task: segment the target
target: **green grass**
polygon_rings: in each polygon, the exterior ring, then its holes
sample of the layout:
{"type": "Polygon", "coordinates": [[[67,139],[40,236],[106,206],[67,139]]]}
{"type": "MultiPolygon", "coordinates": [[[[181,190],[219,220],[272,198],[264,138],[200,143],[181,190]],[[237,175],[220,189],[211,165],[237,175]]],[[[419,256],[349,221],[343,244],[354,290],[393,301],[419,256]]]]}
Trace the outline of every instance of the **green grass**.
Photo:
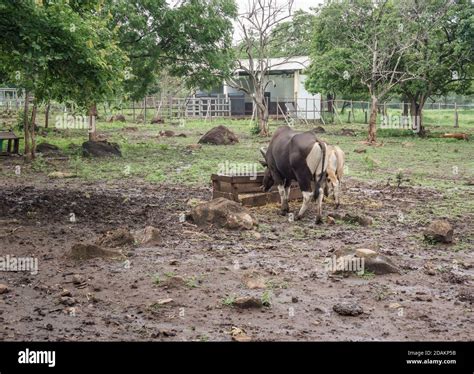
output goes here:
{"type": "Polygon", "coordinates": [[[230,296],[225,297],[222,303],[225,306],[231,306],[235,303],[235,299],[236,299],[234,295],[230,295],[230,296]]]}
{"type": "Polygon", "coordinates": [[[269,290],[265,290],[267,291],[264,291],[261,297],[262,305],[268,307],[272,306],[271,305],[271,302],[272,296],[270,291],[269,290]]]}
{"type": "MultiPolygon", "coordinates": [[[[87,138],[87,130],[74,130],[42,129],[37,139],[37,144],[44,141],[58,146],[70,160],[64,161],[55,161],[39,158],[29,165],[24,165],[22,159],[15,159],[13,163],[22,165],[22,175],[13,177],[23,179],[36,178],[38,173],[46,175],[55,170],[75,173],[79,179],[87,181],[110,180],[141,180],[153,183],[209,187],[211,174],[218,172],[220,162],[255,164],[259,171],[264,170],[258,162],[261,157],[259,148],[268,144],[269,140],[252,134],[252,123],[248,120],[216,119],[212,121],[196,120],[187,120],[182,128],[171,123],[155,125],[145,124],[98,122],[98,132],[105,135],[107,139],[120,145],[123,156],[104,159],[89,159],[82,156],[81,145],[87,138]],[[194,150],[186,149],[188,145],[197,143],[202,134],[218,124],[224,124],[239,136],[240,143],[230,146],[202,145],[201,149],[194,150]],[[185,133],[187,137],[159,137],[159,131],[172,129],[176,134],[185,133]],[[135,127],[136,131],[129,131],[124,128],[135,127]]],[[[344,123],[335,125],[329,124],[325,125],[326,133],[320,135],[321,139],[340,146],[346,154],[346,176],[363,181],[374,181],[397,186],[402,176],[400,185],[432,187],[444,192],[455,187],[459,189],[452,195],[460,204],[455,206],[458,214],[474,208],[471,199],[461,199],[471,188],[464,183],[474,178],[474,148],[471,141],[430,137],[422,138],[404,130],[378,129],[378,146],[368,146],[364,143],[367,133],[367,125],[360,123],[354,124],[344,123]],[[343,136],[339,134],[342,127],[356,130],[356,136],[343,136]],[[365,153],[353,152],[364,148],[365,153]]],[[[474,134],[474,111],[462,111],[459,131],[468,133],[472,138],[474,134]]],[[[452,125],[436,127],[426,126],[429,131],[436,132],[454,131],[452,125]]],[[[0,167],[0,176],[13,175],[13,168],[0,167]]],[[[442,116],[449,118],[449,111],[437,113],[433,112],[424,116],[442,116]]],[[[282,122],[271,121],[269,130],[274,131],[282,122]]],[[[313,127],[297,123],[296,130],[306,130],[313,127]]],[[[449,212],[450,206],[441,204],[439,209],[449,212]]]]}

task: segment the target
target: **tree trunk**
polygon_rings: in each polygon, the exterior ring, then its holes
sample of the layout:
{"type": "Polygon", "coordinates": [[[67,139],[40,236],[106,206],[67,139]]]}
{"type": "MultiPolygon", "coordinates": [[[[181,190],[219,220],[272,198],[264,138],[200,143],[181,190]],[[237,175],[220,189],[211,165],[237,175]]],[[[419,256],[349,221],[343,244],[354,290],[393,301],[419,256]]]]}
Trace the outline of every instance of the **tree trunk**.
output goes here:
{"type": "Polygon", "coordinates": [[[35,133],[35,127],[37,112],[37,103],[35,99],[33,106],[29,133],[30,137],[30,146],[31,144],[30,150],[30,154],[29,158],[32,160],[35,159],[35,150],[36,146],[35,133]]]}
{"type": "Polygon", "coordinates": [[[45,128],[48,128],[49,124],[49,115],[50,107],[50,103],[48,102],[45,109],[45,128]]]}
{"type": "Polygon", "coordinates": [[[259,133],[260,136],[269,136],[268,122],[269,118],[268,107],[265,102],[266,98],[262,95],[258,93],[257,93],[254,98],[254,104],[256,105],[257,113],[257,118],[260,132],[259,133]]]}
{"type": "Polygon", "coordinates": [[[90,107],[89,112],[89,141],[97,141],[97,137],[95,120],[96,118],[97,112],[97,108],[95,103],[90,107]]]}
{"type": "Polygon", "coordinates": [[[327,96],[327,102],[328,112],[332,114],[334,114],[334,107],[333,103],[334,97],[332,94],[328,93],[327,96]]]}
{"type": "Polygon", "coordinates": [[[426,131],[424,127],[423,120],[423,114],[422,112],[424,104],[424,100],[422,97],[418,102],[417,98],[413,97],[410,102],[410,113],[412,121],[412,126],[413,130],[417,132],[420,137],[426,136],[426,131]]]}
{"type": "Polygon", "coordinates": [[[29,121],[29,92],[25,90],[24,114],[23,122],[24,132],[24,154],[25,160],[29,160],[30,151],[31,145],[30,147],[30,142],[29,121]]]}
{"type": "Polygon", "coordinates": [[[368,139],[367,139],[369,144],[375,144],[376,142],[376,124],[378,109],[377,107],[378,101],[377,97],[373,96],[372,95],[371,102],[371,109],[369,121],[368,135],[368,139]]]}
{"type": "Polygon", "coordinates": [[[408,117],[409,113],[409,103],[406,101],[408,100],[405,96],[403,99],[403,107],[402,116],[407,117],[408,117]]]}

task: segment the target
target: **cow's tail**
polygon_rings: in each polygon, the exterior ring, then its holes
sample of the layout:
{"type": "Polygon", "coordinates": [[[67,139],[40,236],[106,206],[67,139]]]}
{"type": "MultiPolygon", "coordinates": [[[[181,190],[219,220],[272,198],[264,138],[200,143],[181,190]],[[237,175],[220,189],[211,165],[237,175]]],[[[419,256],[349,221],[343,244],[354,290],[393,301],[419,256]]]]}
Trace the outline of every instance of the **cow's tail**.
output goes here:
{"type": "MultiPolygon", "coordinates": [[[[322,151],[321,170],[321,174],[318,180],[315,180],[315,188],[313,194],[313,200],[317,200],[319,196],[321,186],[324,186],[326,178],[325,165],[325,161],[327,149],[327,147],[326,143],[320,140],[317,140],[320,146],[322,151]]],[[[316,167],[315,178],[316,179],[317,172],[317,168],[316,167]]]]}

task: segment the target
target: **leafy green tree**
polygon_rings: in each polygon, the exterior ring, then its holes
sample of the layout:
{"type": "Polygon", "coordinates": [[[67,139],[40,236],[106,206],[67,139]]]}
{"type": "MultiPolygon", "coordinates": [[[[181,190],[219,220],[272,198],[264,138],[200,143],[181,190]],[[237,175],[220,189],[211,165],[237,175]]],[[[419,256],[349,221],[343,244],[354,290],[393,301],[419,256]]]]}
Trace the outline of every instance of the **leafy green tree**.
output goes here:
{"type": "Polygon", "coordinates": [[[410,72],[401,68],[401,61],[420,36],[414,30],[414,16],[406,10],[411,0],[387,0],[374,2],[369,0],[342,1],[330,2],[318,10],[315,25],[312,59],[307,87],[312,92],[327,91],[350,93],[360,93],[364,88],[371,99],[371,107],[368,134],[368,142],[373,145],[376,141],[377,104],[388,95],[395,86],[414,77],[410,72]]]}
{"type": "Polygon", "coordinates": [[[0,71],[8,75],[10,80],[26,91],[25,106],[25,158],[30,159],[34,158],[35,144],[34,125],[38,103],[55,99],[60,102],[74,101],[82,108],[93,108],[97,102],[116,93],[120,86],[120,82],[123,76],[123,68],[126,58],[116,44],[114,40],[113,32],[107,28],[105,20],[97,16],[101,1],[88,1],[82,8],[79,2],[57,1],[53,2],[45,1],[8,1],[0,4],[0,12],[3,16],[0,20],[0,48],[0,71]],[[29,104],[32,99],[33,105],[31,120],[29,118],[29,104]]]}
{"type": "Polygon", "coordinates": [[[171,6],[166,0],[107,1],[104,11],[111,15],[109,28],[118,30],[120,48],[127,54],[129,61],[126,71],[125,91],[135,100],[143,98],[157,83],[163,70],[171,75],[182,78],[188,87],[197,87],[208,88],[220,82],[220,76],[229,74],[232,57],[232,22],[236,15],[236,3],[232,0],[212,0],[208,1],[192,0],[181,1],[178,6],[171,6]]]}
{"type": "Polygon", "coordinates": [[[418,124],[420,136],[426,132],[423,123],[423,107],[430,96],[444,96],[451,92],[462,94],[472,94],[474,49],[472,45],[474,38],[474,8],[469,0],[453,2],[444,0],[419,0],[413,10],[415,17],[415,27],[422,36],[408,54],[404,56],[401,66],[406,69],[414,69],[415,79],[404,82],[398,87],[398,91],[410,103],[410,114],[418,124]]]}

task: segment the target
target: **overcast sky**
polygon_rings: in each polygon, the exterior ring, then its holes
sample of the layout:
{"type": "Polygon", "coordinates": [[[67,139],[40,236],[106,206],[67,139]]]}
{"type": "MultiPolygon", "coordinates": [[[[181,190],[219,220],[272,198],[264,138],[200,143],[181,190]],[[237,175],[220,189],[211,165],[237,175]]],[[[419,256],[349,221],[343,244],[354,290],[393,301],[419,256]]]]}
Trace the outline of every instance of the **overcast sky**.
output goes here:
{"type": "MultiPolygon", "coordinates": [[[[294,4],[293,9],[294,10],[300,9],[308,11],[310,7],[314,7],[319,4],[323,2],[323,0],[294,0],[294,4]]],[[[248,4],[248,0],[235,0],[239,7],[239,10],[245,9],[246,5],[248,4]]],[[[287,1],[282,1],[283,3],[287,1]]]]}
{"type": "MultiPolygon", "coordinates": [[[[324,2],[324,0],[294,0],[292,11],[293,12],[300,9],[308,12],[310,8],[318,5],[324,2]]],[[[239,12],[243,12],[248,6],[249,0],[235,0],[239,8],[239,12]]],[[[234,42],[240,39],[236,24],[234,24],[234,42]]],[[[283,4],[287,2],[287,0],[277,0],[277,2],[283,4]]]]}

